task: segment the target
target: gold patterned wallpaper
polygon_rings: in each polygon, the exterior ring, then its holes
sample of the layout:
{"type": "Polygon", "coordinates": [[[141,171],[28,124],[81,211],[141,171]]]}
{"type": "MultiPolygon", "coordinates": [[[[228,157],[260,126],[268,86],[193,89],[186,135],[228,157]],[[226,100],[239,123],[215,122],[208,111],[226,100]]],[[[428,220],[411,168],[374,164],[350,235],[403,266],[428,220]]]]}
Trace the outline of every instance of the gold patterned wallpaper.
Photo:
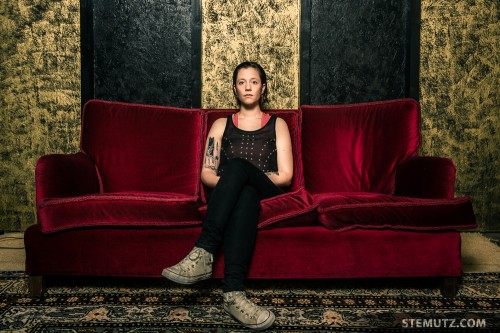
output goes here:
{"type": "Polygon", "coordinates": [[[202,106],[206,108],[232,108],[236,106],[232,91],[232,71],[240,63],[246,60],[260,62],[268,76],[269,98],[269,108],[297,108],[299,99],[299,58],[300,0],[254,1],[221,1],[202,1],[202,106]]]}
{"type": "Polygon", "coordinates": [[[23,230],[35,222],[35,203],[34,170],[38,156],[48,153],[76,152],[79,143],[80,93],[79,0],[9,0],[0,2],[0,39],[1,43],[0,66],[0,154],[1,158],[0,171],[0,230],[23,230]]]}
{"type": "Polygon", "coordinates": [[[422,116],[422,134],[423,138],[422,155],[446,156],[453,160],[457,168],[456,192],[460,195],[471,195],[478,222],[483,230],[500,230],[500,106],[499,101],[500,47],[499,1],[483,0],[466,1],[424,0],[422,4],[421,35],[420,85],[422,116]]]}
{"type": "MultiPolygon", "coordinates": [[[[37,158],[45,153],[67,153],[78,151],[80,116],[80,73],[79,0],[7,0],[0,3],[0,230],[23,230],[35,222],[35,208],[34,169],[37,158]]],[[[482,230],[500,230],[499,147],[499,48],[498,1],[484,0],[422,0],[421,63],[421,94],[423,137],[422,155],[450,156],[457,166],[457,194],[470,195],[482,230]]],[[[270,99],[269,108],[297,108],[299,97],[299,50],[300,0],[250,1],[203,0],[202,8],[202,106],[208,108],[236,107],[231,90],[232,69],[242,60],[253,60],[261,63],[269,75],[270,99]]]]}

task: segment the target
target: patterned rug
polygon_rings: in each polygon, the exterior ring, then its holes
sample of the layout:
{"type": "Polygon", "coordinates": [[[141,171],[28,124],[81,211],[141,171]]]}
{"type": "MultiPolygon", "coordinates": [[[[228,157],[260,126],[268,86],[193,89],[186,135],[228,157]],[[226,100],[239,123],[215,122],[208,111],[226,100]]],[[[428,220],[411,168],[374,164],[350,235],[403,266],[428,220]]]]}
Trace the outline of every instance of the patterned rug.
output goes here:
{"type": "MultiPolygon", "coordinates": [[[[454,298],[445,298],[440,295],[437,281],[433,279],[394,279],[295,281],[248,281],[247,295],[254,301],[273,310],[277,320],[269,332],[417,332],[423,331],[456,332],[500,332],[500,273],[470,273],[463,276],[458,296],[454,298]]],[[[0,332],[48,332],[107,333],[130,332],[138,333],[169,332],[241,332],[246,330],[224,312],[221,305],[220,280],[205,281],[194,287],[180,287],[162,279],[73,278],[49,279],[44,298],[30,298],[27,291],[27,277],[21,272],[0,273],[0,332]]]]}

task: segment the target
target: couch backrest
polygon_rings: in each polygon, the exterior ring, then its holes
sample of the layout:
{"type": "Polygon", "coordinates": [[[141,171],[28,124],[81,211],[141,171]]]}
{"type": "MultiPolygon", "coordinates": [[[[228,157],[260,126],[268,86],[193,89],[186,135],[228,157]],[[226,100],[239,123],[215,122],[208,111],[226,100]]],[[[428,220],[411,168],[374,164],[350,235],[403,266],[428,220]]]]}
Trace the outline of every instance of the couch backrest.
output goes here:
{"type": "Polygon", "coordinates": [[[172,192],[194,196],[199,194],[200,161],[201,149],[200,141],[202,118],[201,109],[187,109],[92,100],[84,106],[82,117],[81,150],[89,155],[95,163],[100,177],[102,192],[138,191],[172,192]]]}
{"type": "Polygon", "coordinates": [[[395,172],[398,165],[408,157],[416,154],[420,145],[420,111],[418,103],[410,98],[397,100],[347,105],[323,106],[302,106],[302,150],[305,186],[310,193],[339,192],[351,191],[390,194],[394,191],[395,172]]]}
{"type": "MultiPolygon", "coordinates": [[[[292,144],[294,163],[294,176],[292,180],[292,183],[289,188],[290,191],[296,190],[304,185],[301,152],[301,129],[300,125],[301,121],[301,111],[295,109],[293,110],[269,110],[269,114],[278,116],[279,117],[286,121],[290,132],[292,144]]],[[[221,117],[225,117],[236,112],[234,109],[208,109],[204,111],[205,117],[202,143],[204,148],[208,132],[215,121],[221,117]]]]}

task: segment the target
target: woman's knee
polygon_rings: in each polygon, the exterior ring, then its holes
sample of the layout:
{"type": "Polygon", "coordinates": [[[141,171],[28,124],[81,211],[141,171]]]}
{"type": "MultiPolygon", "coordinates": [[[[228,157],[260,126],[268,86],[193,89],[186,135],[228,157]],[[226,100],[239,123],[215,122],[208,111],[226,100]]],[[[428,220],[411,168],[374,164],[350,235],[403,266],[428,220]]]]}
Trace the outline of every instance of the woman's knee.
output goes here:
{"type": "Polygon", "coordinates": [[[245,221],[252,225],[256,224],[261,210],[259,193],[253,186],[245,185],[239,195],[238,201],[234,209],[233,214],[233,218],[236,218],[238,220],[245,221]]]}
{"type": "Polygon", "coordinates": [[[247,185],[245,186],[244,186],[240,194],[239,202],[240,201],[244,202],[242,203],[247,203],[248,205],[257,206],[260,208],[260,198],[259,193],[253,186],[247,185]]]}

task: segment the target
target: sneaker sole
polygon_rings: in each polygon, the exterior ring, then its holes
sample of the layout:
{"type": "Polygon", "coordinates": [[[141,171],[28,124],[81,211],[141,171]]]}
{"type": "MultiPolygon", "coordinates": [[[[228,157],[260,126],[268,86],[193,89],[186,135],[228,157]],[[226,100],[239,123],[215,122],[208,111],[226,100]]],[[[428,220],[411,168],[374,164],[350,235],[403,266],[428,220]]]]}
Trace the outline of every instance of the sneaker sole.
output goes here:
{"type": "Polygon", "coordinates": [[[250,324],[246,324],[241,322],[236,318],[227,310],[224,307],[225,312],[230,315],[241,324],[246,327],[255,330],[264,330],[272,326],[275,321],[275,316],[273,312],[270,312],[270,316],[263,322],[259,324],[253,324],[255,325],[250,324]]]}
{"type": "Polygon", "coordinates": [[[179,284],[188,285],[193,284],[200,281],[206,280],[210,278],[212,274],[210,273],[203,275],[189,278],[181,276],[178,275],[166,269],[165,268],[162,272],[162,276],[168,279],[169,280],[179,284]]]}

